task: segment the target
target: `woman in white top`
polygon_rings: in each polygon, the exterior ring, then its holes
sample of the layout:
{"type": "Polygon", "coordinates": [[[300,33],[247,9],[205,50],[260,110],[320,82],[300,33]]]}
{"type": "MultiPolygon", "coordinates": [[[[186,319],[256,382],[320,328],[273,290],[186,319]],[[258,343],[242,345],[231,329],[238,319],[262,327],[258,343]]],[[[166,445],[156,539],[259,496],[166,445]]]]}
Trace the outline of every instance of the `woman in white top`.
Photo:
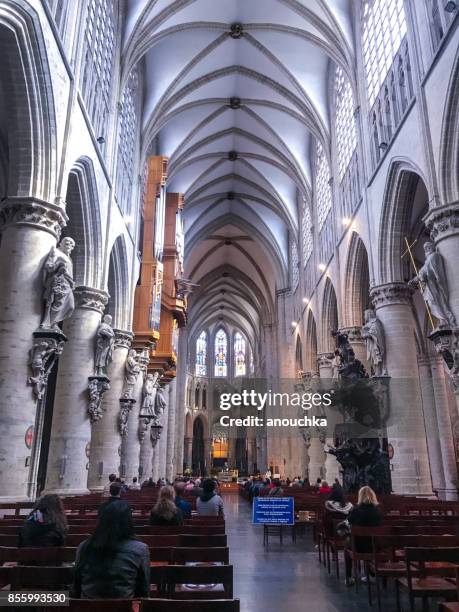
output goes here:
{"type": "Polygon", "coordinates": [[[330,494],[329,498],[325,503],[325,509],[334,512],[338,512],[344,515],[348,515],[353,507],[352,503],[346,501],[343,490],[341,486],[333,485],[331,494],[330,494]]]}
{"type": "Polygon", "coordinates": [[[223,516],[223,499],[215,493],[216,483],[213,479],[206,479],[203,484],[203,492],[201,496],[197,498],[196,507],[199,516],[223,516]]]}

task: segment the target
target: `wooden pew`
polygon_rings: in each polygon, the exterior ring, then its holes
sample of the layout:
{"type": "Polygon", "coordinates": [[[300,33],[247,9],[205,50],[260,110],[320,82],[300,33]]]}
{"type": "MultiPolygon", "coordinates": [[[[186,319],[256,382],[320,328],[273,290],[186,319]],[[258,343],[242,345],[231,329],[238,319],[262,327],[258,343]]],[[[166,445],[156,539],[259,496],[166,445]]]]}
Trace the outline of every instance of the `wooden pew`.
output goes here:
{"type": "Polygon", "coordinates": [[[233,567],[230,565],[215,565],[203,566],[181,565],[169,565],[167,566],[151,567],[151,573],[150,582],[156,586],[156,594],[161,597],[166,595],[171,598],[180,599],[233,599],[233,567]],[[223,590],[193,590],[184,588],[177,590],[177,585],[188,585],[186,584],[205,585],[223,585],[223,590]]]}

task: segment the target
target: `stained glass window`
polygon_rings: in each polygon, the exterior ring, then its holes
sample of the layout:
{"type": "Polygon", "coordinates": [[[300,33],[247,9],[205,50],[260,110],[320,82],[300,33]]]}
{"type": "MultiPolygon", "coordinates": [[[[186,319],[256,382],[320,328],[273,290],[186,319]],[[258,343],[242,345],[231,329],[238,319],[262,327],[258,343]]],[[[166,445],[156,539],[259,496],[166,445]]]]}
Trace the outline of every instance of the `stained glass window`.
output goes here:
{"type": "Polygon", "coordinates": [[[234,337],[234,348],[235,370],[235,376],[246,376],[246,342],[244,338],[241,333],[237,332],[234,337]]]}
{"type": "Polygon", "coordinates": [[[219,329],[216,335],[215,340],[215,377],[226,377],[228,369],[227,366],[227,349],[228,345],[227,336],[226,332],[222,329],[219,329]]]}
{"type": "MultiPolygon", "coordinates": [[[[112,77],[115,52],[115,25],[114,5],[112,0],[89,0],[84,34],[83,65],[81,87],[81,91],[87,112],[91,120],[96,137],[103,137],[106,141],[107,137],[106,132],[109,120],[112,77]]],[[[104,150],[104,144],[101,142],[101,150],[104,150]]]]}
{"type": "Polygon", "coordinates": [[[340,67],[337,67],[335,78],[336,119],[336,141],[338,156],[339,179],[342,179],[345,173],[357,144],[354,114],[354,107],[352,89],[349,81],[340,67]]]}
{"type": "Polygon", "coordinates": [[[330,182],[330,171],[327,159],[321,143],[317,142],[316,157],[316,178],[315,183],[316,191],[317,213],[317,218],[319,231],[321,230],[323,225],[332,206],[332,198],[330,182]]]}
{"type": "Polygon", "coordinates": [[[304,264],[306,264],[312,252],[313,248],[312,221],[309,207],[307,203],[305,203],[303,208],[302,231],[302,243],[304,264]]]}
{"type": "Polygon", "coordinates": [[[290,253],[291,270],[292,286],[292,290],[295,291],[299,283],[299,265],[298,248],[295,240],[293,236],[291,236],[290,253]]]}
{"type": "Polygon", "coordinates": [[[366,0],[363,5],[363,34],[362,38],[364,62],[367,80],[368,96],[370,107],[372,106],[391,67],[395,56],[407,31],[404,7],[404,0],[366,0]]]}
{"type": "Polygon", "coordinates": [[[202,331],[198,338],[196,342],[196,376],[207,376],[207,367],[206,363],[207,359],[207,335],[205,331],[202,331]]]}

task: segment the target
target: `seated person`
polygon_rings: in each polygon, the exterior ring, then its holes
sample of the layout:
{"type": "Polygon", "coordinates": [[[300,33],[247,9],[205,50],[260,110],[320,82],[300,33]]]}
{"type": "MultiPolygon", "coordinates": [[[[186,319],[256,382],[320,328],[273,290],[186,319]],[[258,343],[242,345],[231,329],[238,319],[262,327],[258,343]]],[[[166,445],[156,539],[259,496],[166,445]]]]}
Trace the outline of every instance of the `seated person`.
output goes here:
{"type": "Polygon", "coordinates": [[[127,503],[121,500],[115,500],[106,507],[104,512],[100,514],[94,533],[91,537],[80,544],[76,552],[74,587],[72,596],[85,599],[104,598],[137,598],[148,597],[150,585],[150,558],[149,549],[147,545],[137,540],[134,534],[134,527],[131,508],[127,503]]]}
{"type": "Polygon", "coordinates": [[[103,495],[105,497],[109,497],[110,493],[110,487],[116,480],[116,474],[113,473],[109,475],[108,479],[108,483],[104,486],[103,495]]]}
{"type": "Polygon", "coordinates": [[[134,477],[132,481],[132,483],[129,487],[130,490],[140,490],[141,488],[141,487],[138,481],[137,477],[134,477]]]}
{"type": "Polygon", "coordinates": [[[68,530],[64,507],[61,500],[57,495],[49,494],[41,498],[36,504],[28,516],[24,525],[19,532],[19,539],[18,546],[25,547],[46,547],[65,546],[65,537],[68,530]]]}
{"type": "Polygon", "coordinates": [[[185,488],[185,483],[177,480],[174,484],[175,496],[175,502],[176,506],[180,509],[182,513],[183,519],[190,519],[191,515],[192,508],[190,503],[186,501],[182,498],[185,488]]]}
{"type": "Polygon", "coordinates": [[[197,498],[196,507],[199,516],[223,516],[223,500],[216,492],[216,482],[211,479],[205,479],[202,486],[203,491],[200,497],[197,498]]]}
{"type": "MultiPolygon", "coordinates": [[[[348,523],[352,526],[361,527],[376,527],[380,526],[383,520],[383,516],[378,504],[378,501],[375,492],[368,486],[364,486],[359,490],[358,497],[358,504],[352,509],[347,518],[348,523]]],[[[371,537],[364,537],[356,538],[356,551],[362,553],[371,552],[372,548],[371,537]]],[[[353,582],[351,578],[352,568],[352,560],[345,554],[346,572],[346,584],[349,585],[353,582]]]]}
{"type": "Polygon", "coordinates": [[[329,486],[327,481],[322,481],[320,485],[319,491],[319,495],[326,496],[328,496],[331,492],[331,487],[329,486]]]}
{"type": "Polygon", "coordinates": [[[283,492],[281,481],[278,479],[274,479],[272,483],[272,487],[269,489],[268,496],[272,497],[275,496],[282,496],[283,492]]]}
{"type": "Polygon", "coordinates": [[[160,489],[157,502],[153,508],[150,515],[150,525],[155,526],[177,526],[183,524],[183,518],[182,511],[175,505],[175,493],[173,488],[169,485],[165,485],[160,489]]]}
{"type": "Polygon", "coordinates": [[[114,481],[110,487],[110,497],[100,505],[98,514],[99,516],[103,510],[109,505],[113,502],[120,500],[121,495],[122,487],[121,483],[114,481]]]}
{"type": "Polygon", "coordinates": [[[341,486],[337,487],[333,486],[330,496],[325,503],[325,509],[332,512],[336,512],[340,513],[347,516],[352,509],[353,505],[345,499],[344,492],[341,486]]]}

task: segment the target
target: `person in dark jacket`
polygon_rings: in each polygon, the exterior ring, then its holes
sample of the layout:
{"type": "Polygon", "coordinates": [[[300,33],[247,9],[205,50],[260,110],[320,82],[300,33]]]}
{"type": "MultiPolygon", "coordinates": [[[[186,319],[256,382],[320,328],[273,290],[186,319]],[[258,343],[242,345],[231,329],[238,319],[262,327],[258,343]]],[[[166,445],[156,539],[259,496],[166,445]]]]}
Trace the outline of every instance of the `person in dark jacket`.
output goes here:
{"type": "Polygon", "coordinates": [[[137,540],[134,534],[134,527],[131,508],[124,500],[113,500],[100,515],[93,536],[81,543],[76,552],[74,583],[72,596],[85,599],[106,598],[148,598],[150,585],[150,558],[149,549],[147,545],[137,540]]]}
{"type": "Polygon", "coordinates": [[[56,495],[50,494],[44,496],[37,502],[20,531],[18,545],[22,547],[49,547],[64,546],[66,533],[68,528],[64,508],[61,499],[56,495]]]}
{"type": "Polygon", "coordinates": [[[183,516],[181,510],[175,505],[175,493],[173,488],[169,485],[165,485],[160,489],[157,502],[153,508],[150,515],[150,525],[155,526],[177,526],[183,524],[183,516]]]}
{"type": "MultiPolygon", "coordinates": [[[[364,486],[359,490],[358,497],[358,502],[356,506],[352,508],[348,516],[347,520],[351,527],[376,527],[380,526],[383,520],[383,516],[378,504],[378,501],[375,492],[368,486],[364,486]]],[[[357,552],[366,553],[372,550],[371,537],[359,537],[355,543],[357,552]]],[[[346,572],[346,584],[350,585],[354,582],[351,577],[352,571],[352,563],[349,557],[345,554],[346,572]]]]}
{"type": "Polygon", "coordinates": [[[115,501],[119,501],[121,497],[122,488],[122,484],[118,482],[113,482],[110,487],[110,495],[100,506],[98,512],[98,517],[103,512],[106,507],[115,501]]]}
{"type": "Polygon", "coordinates": [[[182,498],[185,488],[185,482],[178,481],[174,483],[175,498],[175,502],[176,506],[180,509],[182,513],[183,519],[189,519],[191,516],[192,508],[190,503],[186,501],[182,498]]]}

